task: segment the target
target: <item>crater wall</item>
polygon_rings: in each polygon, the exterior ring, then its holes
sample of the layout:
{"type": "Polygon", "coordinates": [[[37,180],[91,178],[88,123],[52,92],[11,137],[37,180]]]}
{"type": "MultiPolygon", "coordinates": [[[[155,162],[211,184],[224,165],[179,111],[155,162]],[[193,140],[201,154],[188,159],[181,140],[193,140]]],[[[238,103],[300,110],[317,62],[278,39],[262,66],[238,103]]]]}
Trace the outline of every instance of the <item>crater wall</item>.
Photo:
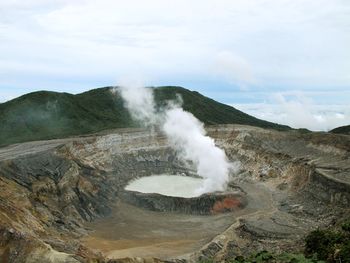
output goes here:
{"type": "MultiPolygon", "coordinates": [[[[102,256],[85,247],[79,242],[79,238],[88,233],[84,223],[109,214],[118,196],[129,180],[154,174],[162,174],[193,173],[192,166],[178,159],[161,133],[138,129],[125,129],[86,137],[27,143],[0,148],[0,221],[2,234],[0,238],[0,261],[9,262],[23,262],[27,259],[48,258],[61,258],[68,262],[83,262],[86,258],[103,259],[102,256]]],[[[279,245],[270,247],[272,234],[265,240],[261,235],[268,232],[274,222],[298,222],[296,227],[290,227],[304,233],[309,227],[298,221],[299,217],[308,222],[319,222],[312,225],[329,223],[330,218],[347,207],[350,201],[349,191],[350,169],[350,141],[349,136],[322,134],[317,133],[303,134],[296,132],[279,132],[246,126],[234,125],[207,127],[209,134],[226,153],[230,160],[241,160],[241,172],[230,179],[236,183],[250,182],[264,187],[272,192],[271,211],[267,208],[259,214],[262,218],[256,221],[250,218],[235,222],[221,237],[225,237],[225,241],[215,239],[199,252],[197,259],[206,254],[221,258],[229,253],[228,249],[235,244],[235,253],[246,253],[258,249],[277,249],[281,246],[292,247],[297,242],[290,235],[283,241],[279,240],[279,245]],[[242,233],[241,237],[247,236],[243,243],[245,247],[240,248],[237,236],[237,229],[255,229],[260,236],[248,238],[251,233],[242,233]],[[313,211],[316,207],[325,210],[313,211]],[[215,246],[215,253],[211,251],[215,246]]],[[[194,209],[189,205],[186,211],[194,209]]],[[[247,198],[253,193],[247,192],[247,198]]]]}

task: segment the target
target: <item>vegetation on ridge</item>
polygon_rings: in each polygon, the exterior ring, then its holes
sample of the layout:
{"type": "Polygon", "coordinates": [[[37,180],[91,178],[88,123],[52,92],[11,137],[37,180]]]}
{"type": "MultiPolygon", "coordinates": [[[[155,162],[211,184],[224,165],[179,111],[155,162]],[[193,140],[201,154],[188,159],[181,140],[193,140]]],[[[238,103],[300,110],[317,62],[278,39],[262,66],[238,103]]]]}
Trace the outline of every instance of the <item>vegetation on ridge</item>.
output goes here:
{"type": "Polygon", "coordinates": [[[344,126],[338,127],[330,131],[332,133],[341,134],[345,134],[350,135],[350,125],[346,125],[348,126],[344,126]]]}
{"type": "MultiPolygon", "coordinates": [[[[41,91],[28,94],[7,102],[0,104],[0,146],[27,141],[60,138],[76,135],[82,135],[115,128],[138,127],[140,125],[131,119],[131,116],[125,107],[121,96],[117,93],[113,97],[109,87],[93,90],[75,95],[64,93],[41,91]]],[[[208,125],[213,124],[242,124],[274,129],[281,130],[287,130],[291,128],[262,120],[253,117],[227,105],[219,103],[196,92],[179,87],[159,87],[154,89],[155,100],[158,106],[164,105],[166,100],[176,99],[177,94],[181,94],[183,101],[183,108],[192,113],[200,120],[208,125]]]]}

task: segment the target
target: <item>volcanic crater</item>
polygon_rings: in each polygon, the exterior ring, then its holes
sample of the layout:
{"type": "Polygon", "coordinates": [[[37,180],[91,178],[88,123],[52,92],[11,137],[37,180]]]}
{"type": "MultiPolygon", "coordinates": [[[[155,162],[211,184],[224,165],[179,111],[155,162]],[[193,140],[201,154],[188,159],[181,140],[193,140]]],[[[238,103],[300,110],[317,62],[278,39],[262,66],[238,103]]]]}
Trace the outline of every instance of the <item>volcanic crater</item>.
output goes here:
{"type": "MultiPolygon", "coordinates": [[[[201,194],[194,192],[190,182],[201,179],[194,173],[191,164],[179,159],[162,132],[143,129],[119,129],[89,136],[56,140],[32,142],[8,146],[0,149],[0,223],[0,259],[4,262],[85,262],[91,260],[103,262],[194,262],[205,259],[225,260],[235,255],[244,255],[264,249],[272,251],[298,251],[301,241],[310,230],[333,223],[349,214],[350,194],[350,136],[314,133],[305,134],[295,131],[281,132],[240,125],[208,126],[207,131],[231,161],[240,160],[242,170],[237,174],[231,174],[226,191],[201,194]],[[145,178],[150,179],[170,174],[186,182],[182,193],[176,189],[176,184],[171,178],[158,188],[163,191],[166,185],[175,186],[175,194],[147,189],[147,184],[141,181],[141,188],[131,188],[132,183],[145,178]]],[[[149,186],[155,186],[152,180],[149,186]]]]}

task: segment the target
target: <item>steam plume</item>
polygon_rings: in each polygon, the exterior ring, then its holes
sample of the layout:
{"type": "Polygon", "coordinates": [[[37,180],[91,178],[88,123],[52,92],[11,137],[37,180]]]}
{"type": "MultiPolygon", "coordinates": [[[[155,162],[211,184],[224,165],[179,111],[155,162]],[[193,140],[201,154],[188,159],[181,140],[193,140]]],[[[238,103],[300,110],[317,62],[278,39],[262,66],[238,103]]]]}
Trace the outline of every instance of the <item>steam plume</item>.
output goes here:
{"type": "Polygon", "coordinates": [[[198,189],[199,194],[224,189],[228,180],[230,165],[223,150],[215,146],[214,140],[208,136],[205,135],[206,133],[202,123],[190,113],[183,110],[182,108],[177,107],[169,109],[165,113],[165,121],[163,125],[163,129],[172,145],[179,152],[183,154],[184,158],[193,161],[197,169],[197,173],[205,179],[204,184],[201,189],[198,189]]]}
{"type": "Polygon", "coordinates": [[[197,174],[205,179],[203,185],[200,189],[197,189],[197,193],[200,194],[208,192],[224,190],[228,181],[230,169],[234,167],[228,162],[224,151],[216,146],[213,139],[207,136],[203,124],[190,113],[185,111],[177,104],[173,102],[169,103],[168,107],[156,111],[152,90],[151,88],[129,87],[120,88],[121,95],[125,101],[127,107],[133,118],[139,121],[143,121],[147,125],[159,125],[166,135],[172,147],[174,148],[181,158],[192,161],[196,169],[197,174]]]}
{"type": "Polygon", "coordinates": [[[134,119],[143,123],[147,126],[156,124],[157,120],[157,115],[155,111],[155,105],[151,88],[147,88],[136,86],[131,87],[133,88],[121,87],[120,89],[121,95],[124,100],[129,111],[131,115],[134,119]]]}

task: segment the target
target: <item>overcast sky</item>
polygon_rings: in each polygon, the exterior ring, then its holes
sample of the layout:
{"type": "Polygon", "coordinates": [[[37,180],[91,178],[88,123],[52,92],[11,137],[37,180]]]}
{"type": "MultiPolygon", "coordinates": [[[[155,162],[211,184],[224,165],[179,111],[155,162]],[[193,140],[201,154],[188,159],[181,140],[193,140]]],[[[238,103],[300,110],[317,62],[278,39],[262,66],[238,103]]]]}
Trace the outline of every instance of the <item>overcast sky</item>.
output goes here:
{"type": "Polygon", "coordinates": [[[52,90],[76,93],[97,87],[120,84],[126,79],[150,85],[180,85],[198,91],[219,101],[230,104],[255,116],[297,127],[305,127],[315,130],[327,130],[350,122],[350,0],[146,0],[130,0],[126,1],[110,0],[0,0],[0,102],[34,90],[52,90]]]}

